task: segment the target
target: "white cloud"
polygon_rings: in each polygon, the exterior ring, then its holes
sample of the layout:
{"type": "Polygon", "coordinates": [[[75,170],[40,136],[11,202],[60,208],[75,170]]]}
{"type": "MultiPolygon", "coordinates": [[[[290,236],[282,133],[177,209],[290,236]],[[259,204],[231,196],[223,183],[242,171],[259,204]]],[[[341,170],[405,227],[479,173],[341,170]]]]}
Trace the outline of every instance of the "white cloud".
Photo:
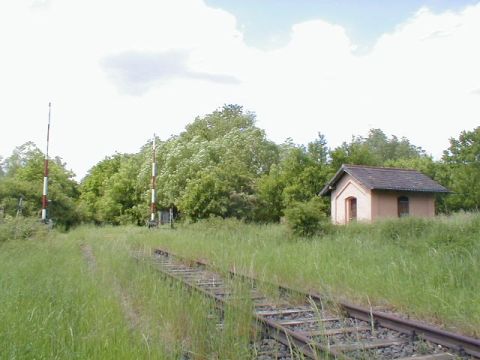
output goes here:
{"type": "Polygon", "coordinates": [[[30,1],[19,0],[0,3],[0,80],[0,122],[0,155],[7,156],[14,147],[30,139],[44,147],[48,101],[53,101],[52,153],[63,157],[80,176],[96,162],[115,151],[135,152],[154,132],[165,138],[178,132],[197,115],[208,113],[225,103],[239,103],[258,114],[259,123],[276,142],[291,136],[296,142],[309,142],[321,130],[333,146],[357,134],[365,134],[370,127],[380,127],[390,133],[407,136],[416,144],[437,155],[448,146],[448,138],[480,124],[480,105],[477,93],[480,86],[480,45],[480,4],[460,11],[435,14],[425,8],[420,9],[413,17],[390,33],[382,35],[368,54],[358,55],[343,27],[320,20],[293,25],[291,40],[285,47],[264,51],[246,46],[233,16],[225,11],[209,8],[200,0],[76,1],[72,0],[30,1]]]}
{"type": "Polygon", "coordinates": [[[457,136],[462,129],[470,129],[480,124],[480,104],[470,91],[480,85],[480,47],[477,42],[480,35],[480,4],[457,13],[434,14],[426,9],[422,9],[406,23],[401,25],[392,33],[382,36],[368,55],[358,56],[352,52],[353,47],[342,28],[321,22],[302,23],[293,28],[294,35],[290,44],[272,55],[268,62],[285,65],[280,67],[270,66],[268,74],[252,87],[260,93],[274,94],[267,102],[258,97],[252,108],[257,109],[262,123],[279,140],[289,135],[298,141],[305,142],[311,139],[317,130],[325,132],[330,143],[336,144],[349,139],[352,134],[364,133],[371,127],[380,127],[391,133],[405,135],[437,156],[448,146],[448,137],[457,136]],[[278,119],[291,122],[288,126],[278,127],[278,119]],[[269,85],[269,81],[277,83],[273,90],[269,85]],[[305,26],[306,31],[297,31],[305,26]]]}
{"type": "Polygon", "coordinates": [[[147,52],[134,52],[130,51],[108,56],[102,62],[102,66],[116,84],[120,91],[132,95],[142,95],[155,85],[164,83],[175,78],[183,78],[201,80],[215,83],[232,84],[236,84],[240,82],[232,76],[212,73],[194,71],[190,70],[187,64],[189,54],[187,52],[175,50],[166,52],[155,53],[147,52]]]}

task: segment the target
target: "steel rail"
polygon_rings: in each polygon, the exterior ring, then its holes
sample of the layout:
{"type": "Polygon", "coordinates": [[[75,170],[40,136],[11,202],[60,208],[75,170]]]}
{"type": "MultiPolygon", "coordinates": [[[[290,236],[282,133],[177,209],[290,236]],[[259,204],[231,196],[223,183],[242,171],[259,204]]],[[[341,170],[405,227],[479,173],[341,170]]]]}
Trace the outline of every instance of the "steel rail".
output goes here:
{"type": "MultiPolygon", "coordinates": [[[[451,332],[417,321],[398,317],[390,314],[342,301],[337,301],[336,305],[340,307],[348,316],[361,320],[369,322],[373,321],[383,327],[409,335],[413,337],[418,336],[423,339],[456,351],[461,354],[465,354],[480,359],[480,339],[475,338],[451,332]]],[[[305,295],[315,301],[322,301],[321,294],[310,292],[306,292],[281,285],[269,284],[275,286],[284,291],[305,295]]],[[[255,279],[230,269],[231,274],[255,281],[255,279]]]]}
{"type": "MultiPolygon", "coordinates": [[[[409,335],[413,337],[418,336],[423,339],[456,351],[461,354],[465,354],[480,359],[480,339],[478,339],[444,330],[422,322],[403,318],[379,311],[370,309],[343,301],[336,301],[335,304],[341,308],[349,316],[361,320],[369,322],[373,321],[383,327],[409,335]]],[[[300,294],[319,302],[323,300],[321,294],[311,292],[307,292],[281,285],[270,283],[271,286],[275,286],[284,291],[300,294]]],[[[256,281],[255,279],[230,269],[230,273],[235,276],[239,276],[252,281],[256,281]]]]}
{"type": "MultiPolygon", "coordinates": [[[[470,356],[480,359],[480,339],[475,338],[451,332],[417,321],[403,318],[379,311],[342,301],[335,302],[335,304],[349,316],[356,319],[369,322],[373,321],[380,326],[414,337],[420,337],[423,339],[456,351],[461,354],[470,356]]],[[[287,341],[295,338],[295,345],[299,346],[299,349],[307,347],[306,351],[303,354],[312,358],[317,358],[313,351],[318,351],[324,354],[330,353],[333,357],[342,358],[347,358],[342,354],[317,343],[312,343],[312,340],[277,324],[257,314],[257,320],[275,332],[284,334],[275,339],[287,345],[282,337],[287,337],[287,341]]],[[[280,291],[299,294],[316,302],[320,302],[324,300],[321,294],[312,292],[307,292],[289,287],[262,280],[263,283],[278,288],[280,291]]],[[[196,264],[203,267],[216,268],[205,261],[187,259],[164,249],[156,249],[155,253],[174,257],[183,261],[196,264]]],[[[254,282],[259,281],[254,278],[234,270],[227,270],[231,276],[239,277],[247,281],[254,282]]]]}
{"type": "MultiPolygon", "coordinates": [[[[350,316],[357,319],[369,322],[374,321],[383,327],[413,336],[420,336],[424,339],[436,344],[441,345],[458,352],[467,354],[476,358],[480,358],[480,339],[475,338],[447,331],[415,320],[405,319],[384,312],[373,310],[343,301],[339,301],[335,303],[350,316]]],[[[310,292],[306,292],[282,285],[270,283],[269,285],[277,287],[284,291],[303,295],[315,301],[323,301],[321,294],[310,292]]],[[[228,270],[232,275],[241,277],[248,280],[255,281],[258,280],[233,270],[228,270]]],[[[200,260],[195,260],[197,264],[204,266],[209,266],[209,264],[200,260]]]]}
{"type": "MultiPolygon", "coordinates": [[[[373,311],[356,305],[343,302],[339,302],[339,305],[347,312],[349,316],[366,321],[370,321],[372,317],[375,322],[384,327],[404,333],[413,336],[418,336],[433,343],[444,346],[455,351],[472,356],[476,358],[480,358],[480,340],[463,335],[454,333],[417,321],[401,318],[390,314],[377,311],[373,311]]],[[[321,297],[317,294],[309,294],[315,300],[321,297]]]]}
{"type": "MultiPolygon", "coordinates": [[[[336,351],[316,342],[314,342],[306,336],[282,326],[267,318],[254,312],[252,313],[254,326],[260,325],[263,333],[276,340],[288,347],[294,346],[295,350],[307,357],[313,359],[319,359],[319,353],[329,358],[348,360],[348,358],[340,352],[336,351]]],[[[227,304],[228,300],[206,289],[187,281],[179,275],[166,271],[162,271],[162,273],[175,280],[187,285],[190,288],[206,296],[214,299],[216,304],[217,308],[222,309],[227,304]]],[[[184,261],[188,260],[162,249],[156,249],[154,253],[169,257],[171,256],[184,261]]],[[[210,266],[207,263],[195,260],[194,264],[204,267],[210,266]]]]}

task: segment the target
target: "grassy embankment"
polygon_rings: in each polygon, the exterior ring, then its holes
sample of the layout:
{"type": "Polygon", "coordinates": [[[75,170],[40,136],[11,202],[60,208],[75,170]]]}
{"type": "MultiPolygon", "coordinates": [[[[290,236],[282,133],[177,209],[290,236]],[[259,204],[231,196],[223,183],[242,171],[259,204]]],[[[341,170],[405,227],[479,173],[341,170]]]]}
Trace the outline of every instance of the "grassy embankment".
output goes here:
{"type": "Polygon", "coordinates": [[[125,240],[134,238],[139,229],[107,229],[81,228],[68,234],[42,234],[41,239],[23,240],[11,240],[0,244],[0,359],[181,359],[183,354],[189,354],[188,358],[203,359],[245,359],[249,357],[250,318],[239,312],[227,309],[222,330],[216,328],[220,316],[215,310],[212,302],[160,277],[149,261],[136,261],[131,255],[131,245],[125,240]]]}
{"type": "Polygon", "coordinates": [[[357,224],[346,227],[338,227],[326,236],[307,239],[295,239],[288,236],[285,227],[278,225],[247,225],[232,221],[213,221],[178,227],[176,231],[154,231],[140,230],[130,240],[138,244],[164,247],[184,256],[207,259],[222,269],[234,268],[257,277],[269,279],[298,288],[315,290],[339,299],[346,299],[367,305],[379,306],[442,325],[453,331],[458,331],[480,337],[480,214],[460,214],[449,217],[439,217],[434,220],[425,220],[409,218],[379,223],[373,225],[357,224]]]}

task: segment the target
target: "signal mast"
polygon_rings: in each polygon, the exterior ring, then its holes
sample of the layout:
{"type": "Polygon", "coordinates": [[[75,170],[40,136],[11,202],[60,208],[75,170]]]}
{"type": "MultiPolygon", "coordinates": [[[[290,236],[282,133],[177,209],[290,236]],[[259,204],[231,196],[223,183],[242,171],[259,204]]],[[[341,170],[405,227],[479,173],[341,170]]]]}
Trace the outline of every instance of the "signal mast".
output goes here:
{"type": "Polygon", "coordinates": [[[151,226],[155,226],[157,225],[156,216],[156,200],[157,196],[156,191],[156,177],[157,173],[156,154],[156,137],[154,133],[152,144],[152,168],[151,191],[151,204],[150,211],[151,209],[149,227],[151,226]]]}
{"type": "Polygon", "coordinates": [[[46,152],[44,162],[44,177],[43,186],[42,203],[42,207],[41,216],[42,222],[47,223],[48,221],[47,217],[48,201],[47,195],[48,193],[48,168],[49,154],[48,156],[49,150],[49,134],[50,130],[51,108],[51,103],[49,102],[48,122],[47,133],[46,152]]]}

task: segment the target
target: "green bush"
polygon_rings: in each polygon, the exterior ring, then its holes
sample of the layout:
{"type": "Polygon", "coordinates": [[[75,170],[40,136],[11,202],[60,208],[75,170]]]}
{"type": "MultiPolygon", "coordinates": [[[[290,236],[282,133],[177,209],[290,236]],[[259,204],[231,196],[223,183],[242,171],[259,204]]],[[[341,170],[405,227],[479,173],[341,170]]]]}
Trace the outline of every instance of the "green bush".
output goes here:
{"type": "Polygon", "coordinates": [[[48,230],[46,225],[41,223],[39,219],[35,218],[16,218],[8,217],[4,219],[0,219],[0,243],[7,240],[20,239],[28,239],[34,237],[42,237],[46,234],[48,230]]]}
{"type": "Polygon", "coordinates": [[[287,226],[293,234],[300,236],[311,236],[317,234],[325,233],[329,232],[332,226],[328,220],[325,211],[324,206],[322,202],[314,198],[308,202],[294,202],[290,207],[285,210],[285,218],[287,226]]]}

